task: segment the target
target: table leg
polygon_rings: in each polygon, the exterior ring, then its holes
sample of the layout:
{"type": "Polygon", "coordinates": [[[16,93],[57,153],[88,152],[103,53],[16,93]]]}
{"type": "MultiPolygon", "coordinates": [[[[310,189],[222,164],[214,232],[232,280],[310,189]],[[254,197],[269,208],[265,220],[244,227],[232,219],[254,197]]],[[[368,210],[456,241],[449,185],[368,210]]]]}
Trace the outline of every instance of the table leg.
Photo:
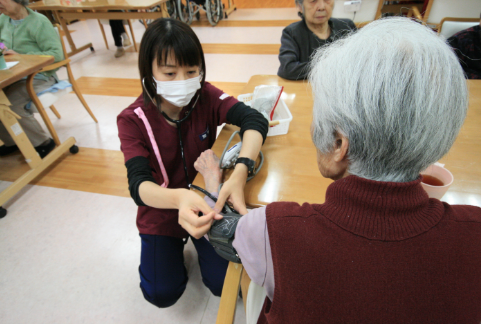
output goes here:
{"type": "Polygon", "coordinates": [[[64,19],[60,17],[58,11],[54,11],[54,14],[56,19],[61,25],[68,42],[70,47],[71,51],[73,51],[77,50],[69,31],[66,23],[64,19]]]}
{"type": "Polygon", "coordinates": [[[170,16],[168,12],[167,5],[167,4],[168,3],[164,2],[160,5],[162,16],[164,18],[170,18],[170,16]]]}
{"type": "Polygon", "coordinates": [[[232,3],[232,0],[229,0],[228,3],[228,7],[225,11],[225,15],[230,15],[233,11],[237,9],[235,4],[232,3]]]}

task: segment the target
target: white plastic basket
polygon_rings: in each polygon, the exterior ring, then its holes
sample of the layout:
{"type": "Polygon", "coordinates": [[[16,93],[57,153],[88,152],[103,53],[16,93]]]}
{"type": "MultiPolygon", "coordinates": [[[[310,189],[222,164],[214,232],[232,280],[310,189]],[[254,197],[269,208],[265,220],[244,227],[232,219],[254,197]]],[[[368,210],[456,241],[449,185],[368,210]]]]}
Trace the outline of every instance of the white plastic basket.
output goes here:
{"type": "MultiPolygon", "coordinates": [[[[280,124],[270,127],[267,136],[283,135],[288,133],[289,125],[293,118],[291,113],[287,106],[281,97],[274,111],[273,121],[279,120],[280,124]]],[[[244,102],[246,105],[251,106],[254,93],[250,93],[248,94],[242,94],[238,96],[238,100],[244,102]]]]}

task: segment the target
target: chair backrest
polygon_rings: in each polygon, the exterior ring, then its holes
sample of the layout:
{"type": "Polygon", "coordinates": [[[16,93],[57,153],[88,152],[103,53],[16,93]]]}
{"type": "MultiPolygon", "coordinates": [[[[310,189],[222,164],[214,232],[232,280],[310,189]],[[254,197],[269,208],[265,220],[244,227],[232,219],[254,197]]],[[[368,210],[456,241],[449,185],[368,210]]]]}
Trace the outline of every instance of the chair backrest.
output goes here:
{"type": "Polygon", "coordinates": [[[333,18],[348,18],[357,22],[365,22],[372,21],[376,19],[376,14],[380,4],[382,8],[383,0],[362,0],[361,8],[356,14],[354,18],[354,12],[345,12],[344,5],[345,0],[335,0],[335,3],[332,15],[333,18]]]}
{"type": "Polygon", "coordinates": [[[434,24],[438,25],[444,17],[463,18],[478,18],[479,21],[481,10],[481,0],[430,0],[430,4],[429,4],[425,14],[424,21],[427,21],[428,24],[434,24]]]}
{"type": "Polygon", "coordinates": [[[57,34],[59,37],[62,47],[62,48],[64,55],[64,59],[68,59],[68,53],[67,53],[63,39],[64,33],[60,28],[61,27],[57,24],[53,24],[55,31],[56,29],[57,34]]]}
{"type": "Polygon", "coordinates": [[[446,38],[446,39],[463,30],[479,24],[479,19],[464,19],[456,18],[448,17],[450,18],[445,18],[441,21],[438,33],[446,38]]]}

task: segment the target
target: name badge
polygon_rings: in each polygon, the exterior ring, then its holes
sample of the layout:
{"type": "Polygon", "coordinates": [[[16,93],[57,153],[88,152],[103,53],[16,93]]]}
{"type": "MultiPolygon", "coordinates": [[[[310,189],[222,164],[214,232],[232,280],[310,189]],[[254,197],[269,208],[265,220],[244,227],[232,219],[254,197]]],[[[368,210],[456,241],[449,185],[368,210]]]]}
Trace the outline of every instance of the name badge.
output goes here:
{"type": "Polygon", "coordinates": [[[206,131],[203,133],[199,135],[200,140],[203,141],[208,137],[209,133],[209,127],[207,127],[206,131]]]}

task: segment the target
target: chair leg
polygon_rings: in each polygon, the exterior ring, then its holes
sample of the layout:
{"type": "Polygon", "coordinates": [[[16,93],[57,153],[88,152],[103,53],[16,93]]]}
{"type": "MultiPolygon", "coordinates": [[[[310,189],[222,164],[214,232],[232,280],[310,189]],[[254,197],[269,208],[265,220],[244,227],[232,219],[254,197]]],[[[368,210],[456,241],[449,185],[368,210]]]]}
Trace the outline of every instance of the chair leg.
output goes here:
{"type": "Polygon", "coordinates": [[[98,22],[104,39],[105,44],[107,49],[109,49],[108,43],[104,29],[102,24],[99,19],[98,22]]]}
{"type": "Polygon", "coordinates": [[[59,113],[53,105],[51,105],[50,108],[55,115],[58,119],[61,119],[61,115],[59,113]]]}
{"type": "Polygon", "coordinates": [[[242,272],[241,283],[241,289],[244,306],[244,310],[246,311],[247,301],[247,296],[251,280],[246,271],[244,271],[242,272]]]}
{"type": "Polygon", "coordinates": [[[128,23],[132,37],[132,39],[135,51],[138,52],[137,44],[135,38],[133,29],[132,24],[130,19],[127,19],[128,23]]]}
{"type": "Polygon", "coordinates": [[[70,64],[67,64],[66,66],[69,80],[75,93],[89,114],[96,123],[98,123],[98,122],[95,116],[84,99],[76,82],[74,78],[70,68],[70,64]]]}
{"type": "Polygon", "coordinates": [[[56,145],[60,145],[61,143],[55,129],[52,124],[43,106],[37,96],[34,90],[33,86],[33,82],[34,74],[32,74],[28,76],[27,81],[27,91],[32,101],[35,105],[37,108],[37,110],[40,114],[56,145]]]}
{"type": "Polygon", "coordinates": [[[144,26],[146,30],[147,28],[148,27],[150,26],[147,26],[147,21],[144,19],[141,20],[144,22],[144,26]]]}
{"type": "Polygon", "coordinates": [[[243,270],[243,265],[230,262],[229,263],[225,279],[216,320],[216,324],[227,323],[233,323],[234,321],[236,306],[239,291],[239,287],[243,270]]]}

